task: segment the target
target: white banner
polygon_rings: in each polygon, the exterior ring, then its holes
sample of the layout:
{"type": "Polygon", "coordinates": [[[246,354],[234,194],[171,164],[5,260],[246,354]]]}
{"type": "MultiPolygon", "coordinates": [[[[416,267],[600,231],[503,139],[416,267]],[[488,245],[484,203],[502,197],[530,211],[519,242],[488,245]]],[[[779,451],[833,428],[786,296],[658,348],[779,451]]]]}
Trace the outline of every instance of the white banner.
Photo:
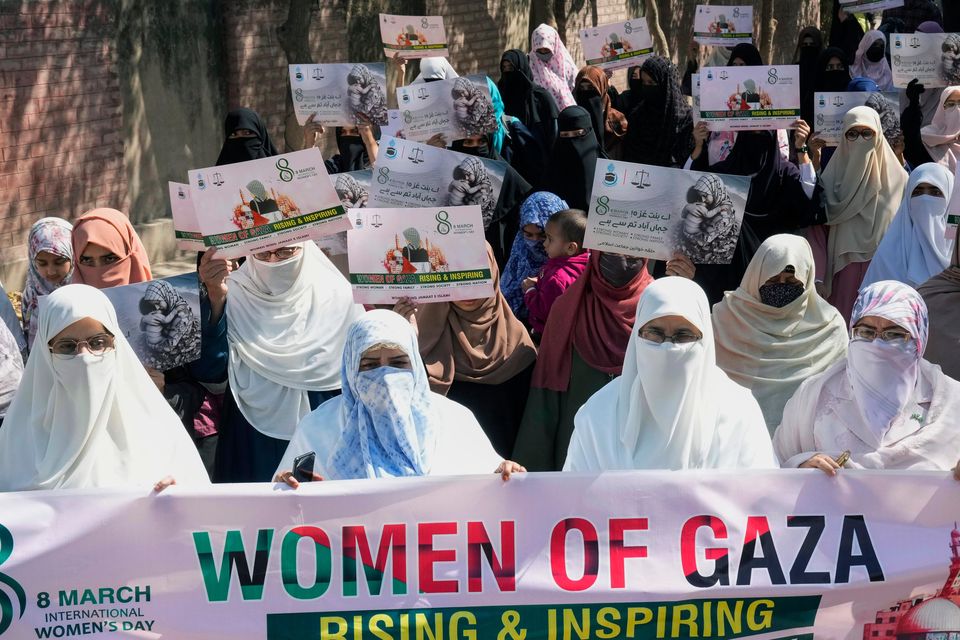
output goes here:
{"type": "Polygon", "coordinates": [[[800,98],[799,67],[795,65],[784,66],[708,67],[700,70],[700,119],[706,122],[712,131],[743,130],[786,129],[800,116],[800,98]]]}
{"type": "MultiPolygon", "coordinates": [[[[814,124],[813,128],[817,136],[824,140],[827,146],[837,146],[841,138],[843,127],[843,120],[847,112],[856,107],[868,105],[880,114],[888,115],[899,125],[900,118],[899,99],[899,92],[874,93],[866,92],[816,92],[814,99],[814,124]]],[[[887,119],[882,117],[882,121],[886,124],[887,119]]]]}
{"type": "Polygon", "coordinates": [[[918,33],[911,34],[891,34],[891,65],[894,83],[898,87],[906,87],[912,80],[917,79],[926,87],[944,87],[960,84],[960,34],[929,33],[918,33]]]}
{"type": "Polygon", "coordinates": [[[175,233],[177,248],[182,251],[205,251],[205,247],[192,200],[189,185],[175,182],[168,182],[168,190],[175,233]]]}
{"type": "Polygon", "coordinates": [[[483,299],[494,296],[492,275],[488,258],[480,208],[476,206],[402,209],[362,209],[351,211],[354,228],[348,232],[348,255],[350,278],[356,302],[364,304],[389,304],[405,297],[422,302],[483,299]]]}
{"type": "Polygon", "coordinates": [[[495,131],[498,127],[486,75],[472,75],[426,83],[413,84],[395,89],[402,120],[401,128],[406,139],[425,142],[439,133],[443,138],[444,147],[454,141],[495,131]]]}
{"type": "Polygon", "coordinates": [[[220,257],[231,258],[318,238],[349,229],[350,225],[336,192],[329,179],[320,150],[315,148],[233,164],[188,171],[191,193],[205,246],[217,248],[220,257]]]}
{"type": "Polygon", "coordinates": [[[363,118],[374,124],[387,125],[387,110],[385,68],[385,63],[344,63],[338,64],[307,64],[289,65],[290,83],[295,113],[299,124],[303,126],[311,115],[314,121],[325,126],[352,126],[363,123],[363,118]]]}
{"type": "Polygon", "coordinates": [[[624,68],[641,64],[645,58],[653,54],[653,44],[646,18],[639,18],[631,20],[582,29],[579,33],[587,65],[592,65],[607,69],[624,68]]]}
{"type": "Polygon", "coordinates": [[[410,59],[432,57],[445,57],[449,55],[446,33],[442,16],[407,16],[380,14],[380,32],[385,54],[389,59],[399,52],[400,57],[410,59]]]}
{"type": "Polygon", "coordinates": [[[734,46],[741,43],[753,43],[753,6],[732,6],[698,5],[694,19],[694,38],[700,45],[721,46],[734,46]]]}
{"type": "Polygon", "coordinates": [[[448,640],[732,638],[772,639],[951,638],[960,627],[960,535],[953,522],[960,516],[960,485],[945,473],[843,471],[833,479],[818,471],[671,472],[519,475],[505,484],[495,476],[311,483],[295,491],[268,484],[222,485],[200,490],[173,487],[158,496],[141,487],[127,492],[62,491],[0,494],[0,640],[53,638],[209,640],[342,640],[442,638],[448,640]]]}
{"type": "Polygon", "coordinates": [[[597,163],[584,246],[591,249],[663,260],[670,260],[675,252],[683,253],[696,264],[727,264],[731,262],[737,244],[750,183],[749,178],[613,161],[602,161],[597,163]]]}

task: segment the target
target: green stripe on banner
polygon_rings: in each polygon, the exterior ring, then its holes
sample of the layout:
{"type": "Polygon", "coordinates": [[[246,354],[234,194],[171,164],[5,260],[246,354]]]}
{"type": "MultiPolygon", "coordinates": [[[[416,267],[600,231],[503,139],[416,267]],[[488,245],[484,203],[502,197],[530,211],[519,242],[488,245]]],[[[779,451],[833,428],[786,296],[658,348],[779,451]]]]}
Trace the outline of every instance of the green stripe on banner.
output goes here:
{"type": "Polygon", "coordinates": [[[960,225],[960,215],[957,214],[947,215],[947,221],[948,225],[960,225]]]}
{"type": "Polygon", "coordinates": [[[213,247],[259,237],[280,231],[287,231],[311,224],[345,215],[345,210],[341,204],[331,208],[300,215],[276,222],[238,231],[203,237],[204,245],[213,247]]]}
{"type": "MultiPolygon", "coordinates": [[[[618,638],[634,640],[656,640],[662,638],[698,638],[702,639],[745,638],[762,634],[774,634],[813,627],[821,596],[692,600],[671,602],[553,605],[531,605],[511,607],[468,607],[267,614],[267,640],[340,640],[442,638],[524,638],[528,640],[550,640],[568,638],[618,638]]],[[[812,633],[779,636],[778,640],[812,640],[812,633]]]]}
{"type": "Polygon", "coordinates": [[[411,286],[429,284],[443,284],[480,281],[491,279],[491,269],[479,269],[418,274],[350,273],[350,283],[356,285],[384,285],[411,286]]]}
{"type": "Polygon", "coordinates": [[[445,42],[440,44],[416,45],[403,46],[401,45],[386,44],[382,45],[387,49],[401,51],[414,51],[435,50],[444,49],[448,46],[445,42]]]}
{"type": "Polygon", "coordinates": [[[588,59],[586,62],[587,65],[593,65],[623,60],[637,57],[651,54],[653,52],[653,48],[647,48],[645,49],[623,53],[616,56],[604,57],[593,59],[588,59]]]}
{"type": "Polygon", "coordinates": [[[202,240],[203,238],[202,234],[198,232],[189,232],[177,230],[175,232],[175,237],[178,239],[202,240]]]}
{"type": "Polygon", "coordinates": [[[695,32],[693,37],[728,39],[752,39],[753,35],[752,33],[722,33],[700,32],[695,32]]]}

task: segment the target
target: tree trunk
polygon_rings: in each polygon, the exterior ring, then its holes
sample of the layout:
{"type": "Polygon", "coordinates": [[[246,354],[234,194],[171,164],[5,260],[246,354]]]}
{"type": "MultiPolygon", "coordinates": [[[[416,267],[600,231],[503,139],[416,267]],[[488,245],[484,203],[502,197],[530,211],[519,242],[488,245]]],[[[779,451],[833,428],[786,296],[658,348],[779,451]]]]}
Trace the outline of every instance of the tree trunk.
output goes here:
{"type": "Polygon", "coordinates": [[[556,21],[554,13],[554,0],[533,0],[530,4],[528,32],[528,38],[540,24],[545,24],[556,27],[556,21]]]}
{"type": "Polygon", "coordinates": [[[655,51],[659,55],[669,59],[671,58],[670,49],[668,42],[660,21],[660,12],[657,0],[644,0],[645,12],[652,37],[655,51]]]}
{"type": "MultiPolygon", "coordinates": [[[[285,54],[288,64],[309,64],[313,62],[310,50],[309,41],[310,26],[312,19],[312,9],[316,4],[314,0],[290,0],[286,21],[277,28],[278,41],[285,54]]],[[[302,142],[302,128],[298,123],[295,115],[291,92],[288,79],[288,88],[286,98],[285,122],[284,133],[285,151],[291,151],[300,149],[302,142]]]]}
{"type": "Polygon", "coordinates": [[[760,19],[760,25],[759,50],[764,61],[768,64],[774,64],[774,36],[776,32],[778,22],[774,16],[774,0],[762,0],[761,4],[760,19]]]}

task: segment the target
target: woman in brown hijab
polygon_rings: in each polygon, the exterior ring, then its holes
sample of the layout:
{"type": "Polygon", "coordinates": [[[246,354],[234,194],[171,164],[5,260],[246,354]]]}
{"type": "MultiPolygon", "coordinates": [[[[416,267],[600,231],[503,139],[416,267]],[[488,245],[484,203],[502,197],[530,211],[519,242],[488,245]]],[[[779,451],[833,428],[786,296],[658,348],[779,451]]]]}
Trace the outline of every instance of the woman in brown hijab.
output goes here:
{"type": "Polygon", "coordinates": [[[609,81],[604,71],[597,67],[588,65],[582,68],[577,76],[573,94],[577,104],[585,109],[590,113],[593,129],[601,149],[601,157],[618,159],[621,155],[620,150],[620,141],[627,132],[627,120],[623,113],[613,107],[608,91],[609,81]]]}
{"type": "MultiPolygon", "coordinates": [[[[523,325],[517,320],[500,290],[498,269],[489,246],[488,254],[494,281],[495,297],[476,300],[421,304],[416,311],[420,351],[428,373],[431,389],[466,407],[472,411],[498,453],[505,456],[511,453],[526,403],[537,352],[533,342],[523,325]]],[[[397,310],[404,315],[402,308],[399,304],[397,310]]]]}
{"type": "Polygon", "coordinates": [[[946,375],[955,379],[960,379],[960,241],[955,241],[951,266],[919,287],[918,291],[927,304],[929,316],[929,339],[924,358],[929,361],[940,366],[946,375]]]}

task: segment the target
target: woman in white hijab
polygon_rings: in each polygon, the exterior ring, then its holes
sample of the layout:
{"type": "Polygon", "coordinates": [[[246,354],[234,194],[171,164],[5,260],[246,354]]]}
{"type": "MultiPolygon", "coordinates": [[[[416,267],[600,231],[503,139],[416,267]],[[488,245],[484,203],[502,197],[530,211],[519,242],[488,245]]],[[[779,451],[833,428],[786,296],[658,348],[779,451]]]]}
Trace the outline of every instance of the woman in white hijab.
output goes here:
{"type": "Polygon", "coordinates": [[[928,336],[927,307],[919,294],[907,285],[892,281],[881,281],[864,289],[856,303],[851,323],[851,339],[847,356],[826,371],[805,381],[785,407],[782,422],[774,436],[774,446],[785,468],[819,468],[832,476],[840,468],[947,470],[955,468],[960,452],[960,383],[946,376],[939,367],[922,359],[928,336]]]}
{"type": "Polygon", "coordinates": [[[228,380],[213,478],[219,482],[246,482],[269,481],[299,421],[323,402],[340,392],[340,364],[346,332],[350,324],[363,313],[363,308],[353,302],[350,284],[315,244],[310,242],[253,254],[236,272],[224,259],[203,257],[200,273],[210,293],[211,305],[225,299],[225,311],[218,317],[215,309],[205,328],[202,359],[207,359],[205,372],[194,371],[203,382],[228,380]]]}
{"type": "Polygon", "coordinates": [[[0,434],[0,491],[153,487],[158,491],[171,484],[201,485],[210,483],[201,460],[183,425],[149,377],[118,326],[114,308],[102,291],[86,285],[65,285],[40,300],[37,337],[18,392],[10,406],[0,434]]]}
{"type": "Polygon", "coordinates": [[[702,289],[692,281],[678,277],[665,277],[648,286],[639,300],[635,324],[627,349],[622,374],[593,395],[578,412],[563,471],[596,472],[607,470],[777,468],[777,463],[759,405],[748,390],[734,383],[717,367],[708,300],[702,289]]]}
{"type": "Polygon", "coordinates": [[[870,261],[873,257],[903,198],[908,176],[891,147],[882,134],[880,117],[872,108],[864,106],[851,109],[844,117],[842,138],[836,152],[821,177],[828,224],[810,229],[808,238],[813,248],[817,270],[816,278],[822,295],[848,319],[870,261]]]}
{"type": "Polygon", "coordinates": [[[895,91],[891,69],[886,57],[886,36],[878,30],[871,30],[864,35],[855,54],[854,62],[850,69],[852,77],[865,77],[875,81],[881,91],[895,91]]]}
{"type": "Polygon", "coordinates": [[[954,184],[954,174],[941,164],[927,163],[917,168],[911,173],[905,194],[895,218],[886,232],[868,269],[863,282],[863,287],[882,280],[896,280],[916,288],[948,267],[952,257],[953,241],[947,238],[947,205],[950,200],[954,184]]]}
{"type": "Polygon", "coordinates": [[[712,308],[718,365],[734,381],[752,391],[763,412],[767,427],[771,435],[780,423],[784,406],[804,380],[823,371],[846,354],[847,334],[844,320],[837,310],[819,296],[814,285],[814,261],[810,244],[800,236],[783,234],[770,237],[762,244],[748,266],[739,288],[725,293],[724,299],[712,308]]]}
{"type": "Polygon", "coordinates": [[[499,457],[471,412],[464,407],[430,390],[429,380],[420,354],[415,330],[407,320],[392,311],[376,310],[364,315],[352,325],[347,333],[341,368],[343,394],[326,402],[301,421],[277,470],[275,480],[295,487],[299,484],[292,476],[293,463],[298,456],[310,452],[316,453],[315,474],[329,480],[435,475],[457,475],[495,472],[507,475],[522,468],[499,457]]]}

